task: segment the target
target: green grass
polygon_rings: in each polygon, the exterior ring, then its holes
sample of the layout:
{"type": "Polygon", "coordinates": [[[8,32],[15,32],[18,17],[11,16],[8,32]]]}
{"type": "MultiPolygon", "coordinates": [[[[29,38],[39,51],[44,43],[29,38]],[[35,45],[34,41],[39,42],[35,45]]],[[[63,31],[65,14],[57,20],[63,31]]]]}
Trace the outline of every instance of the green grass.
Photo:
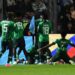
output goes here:
{"type": "Polygon", "coordinates": [[[75,65],[64,64],[66,65],[62,64],[64,65],[15,65],[10,67],[0,66],[0,75],[75,75],[75,65]]]}

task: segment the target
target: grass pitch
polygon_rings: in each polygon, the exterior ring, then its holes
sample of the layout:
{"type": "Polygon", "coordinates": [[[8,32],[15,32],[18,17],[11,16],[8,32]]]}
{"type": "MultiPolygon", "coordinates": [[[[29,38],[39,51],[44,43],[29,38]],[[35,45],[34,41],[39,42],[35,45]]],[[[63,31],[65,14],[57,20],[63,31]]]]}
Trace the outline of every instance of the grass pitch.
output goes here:
{"type": "Polygon", "coordinates": [[[75,65],[67,64],[63,64],[59,65],[61,64],[58,64],[54,65],[15,65],[8,67],[4,66],[0,66],[0,75],[75,75],[75,65]]]}

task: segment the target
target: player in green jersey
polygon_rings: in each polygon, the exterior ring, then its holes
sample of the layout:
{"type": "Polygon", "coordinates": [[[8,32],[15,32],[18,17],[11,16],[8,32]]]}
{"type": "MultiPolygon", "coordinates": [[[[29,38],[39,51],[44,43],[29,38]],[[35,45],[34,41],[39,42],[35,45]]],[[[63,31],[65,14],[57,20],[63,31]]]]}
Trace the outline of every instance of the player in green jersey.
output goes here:
{"type": "MultiPolygon", "coordinates": [[[[37,28],[38,34],[38,47],[40,48],[48,44],[49,44],[49,34],[53,31],[53,27],[52,22],[47,19],[46,19],[42,16],[40,16],[40,18],[37,22],[37,26],[38,30],[37,28]]],[[[46,49],[40,51],[39,54],[39,62],[45,63],[44,62],[45,60],[49,61],[47,60],[51,57],[51,53],[49,49],[48,48],[44,48],[46,49]],[[44,56],[45,55],[47,56],[44,56]]],[[[47,61],[47,63],[48,63],[48,62],[47,61]]]]}
{"type": "Polygon", "coordinates": [[[69,62],[70,58],[67,54],[67,46],[70,45],[75,47],[75,46],[70,40],[66,39],[65,38],[66,34],[64,33],[62,33],[61,36],[62,38],[61,39],[57,39],[56,41],[51,44],[44,46],[43,48],[52,46],[53,45],[57,44],[58,46],[57,52],[50,60],[50,62],[55,62],[61,60],[59,59],[63,59],[66,63],[71,63],[69,62]]]}
{"type": "Polygon", "coordinates": [[[13,42],[14,28],[14,22],[10,20],[12,19],[9,13],[8,15],[8,20],[4,20],[0,22],[1,34],[2,39],[1,43],[2,45],[2,49],[0,53],[0,58],[2,55],[6,50],[7,49],[9,49],[8,61],[7,62],[8,64],[11,60],[12,61],[13,47],[13,42]]]}
{"type": "Polygon", "coordinates": [[[17,47],[19,47],[18,56],[19,59],[19,56],[22,50],[23,50],[24,54],[27,60],[27,52],[25,48],[25,43],[24,36],[23,32],[24,34],[24,26],[22,21],[20,21],[22,20],[17,18],[17,21],[15,22],[15,26],[14,39],[15,43],[14,46],[15,44],[14,48],[15,48],[14,52],[15,62],[16,60],[16,51],[17,47]]]}

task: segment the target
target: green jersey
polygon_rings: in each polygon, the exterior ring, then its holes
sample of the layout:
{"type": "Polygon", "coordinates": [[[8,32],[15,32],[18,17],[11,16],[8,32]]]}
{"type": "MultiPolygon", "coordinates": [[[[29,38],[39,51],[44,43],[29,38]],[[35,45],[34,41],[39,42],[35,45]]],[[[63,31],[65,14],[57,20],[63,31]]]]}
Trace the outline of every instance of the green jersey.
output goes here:
{"type": "Polygon", "coordinates": [[[1,35],[2,33],[2,39],[3,41],[12,40],[13,39],[14,31],[14,22],[12,21],[4,20],[0,22],[0,26],[2,31],[1,35]]]}
{"type": "Polygon", "coordinates": [[[28,20],[23,20],[23,24],[24,28],[26,28],[28,24],[28,20]]]}
{"type": "Polygon", "coordinates": [[[18,39],[24,36],[23,34],[24,30],[24,27],[22,22],[16,22],[15,25],[15,30],[14,35],[14,39],[18,39]]]}
{"type": "Polygon", "coordinates": [[[39,39],[38,37],[39,41],[40,42],[44,42],[49,41],[49,32],[50,34],[53,29],[52,22],[48,20],[43,20],[36,23],[38,23],[38,27],[37,25],[38,29],[38,33],[39,39]]]}
{"type": "Polygon", "coordinates": [[[69,41],[71,40],[63,39],[58,39],[60,40],[56,40],[55,42],[58,46],[58,51],[67,51],[67,48],[68,44],[73,44],[69,41]]]}

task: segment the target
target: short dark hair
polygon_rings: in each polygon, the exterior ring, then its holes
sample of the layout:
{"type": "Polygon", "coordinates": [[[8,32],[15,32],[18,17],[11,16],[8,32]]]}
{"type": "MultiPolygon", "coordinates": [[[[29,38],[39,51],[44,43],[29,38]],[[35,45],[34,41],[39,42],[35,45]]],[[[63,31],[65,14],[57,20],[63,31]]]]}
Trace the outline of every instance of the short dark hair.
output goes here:
{"type": "Polygon", "coordinates": [[[64,37],[68,34],[66,33],[61,33],[61,36],[64,37]]]}

